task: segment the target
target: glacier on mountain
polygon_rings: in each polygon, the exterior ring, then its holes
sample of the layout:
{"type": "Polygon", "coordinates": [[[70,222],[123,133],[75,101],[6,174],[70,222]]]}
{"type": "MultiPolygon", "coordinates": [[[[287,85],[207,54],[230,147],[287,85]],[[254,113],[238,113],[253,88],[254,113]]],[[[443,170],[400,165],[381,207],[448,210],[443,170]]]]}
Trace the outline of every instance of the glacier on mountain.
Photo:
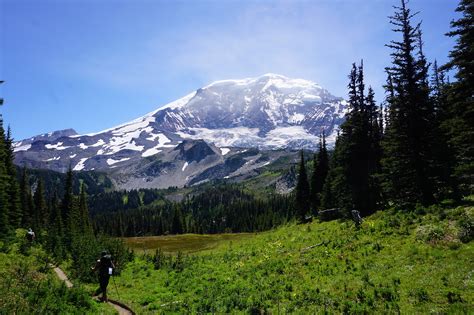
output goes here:
{"type": "Polygon", "coordinates": [[[74,170],[106,170],[119,165],[127,165],[140,159],[152,157],[167,148],[173,148],[185,139],[197,140],[202,139],[220,148],[222,156],[226,155],[232,147],[255,148],[269,150],[285,148],[292,149],[316,149],[323,131],[326,135],[327,141],[330,146],[334,143],[338,128],[343,121],[347,108],[347,103],[341,98],[332,95],[318,84],[307,80],[290,78],[280,75],[270,73],[259,77],[233,80],[216,81],[203,87],[130,122],[95,133],[79,135],[72,129],[63,130],[37,136],[17,142],[13,145],[16,156],[16,163],[65,171],[69,165],[74,165],[74,170]]]}

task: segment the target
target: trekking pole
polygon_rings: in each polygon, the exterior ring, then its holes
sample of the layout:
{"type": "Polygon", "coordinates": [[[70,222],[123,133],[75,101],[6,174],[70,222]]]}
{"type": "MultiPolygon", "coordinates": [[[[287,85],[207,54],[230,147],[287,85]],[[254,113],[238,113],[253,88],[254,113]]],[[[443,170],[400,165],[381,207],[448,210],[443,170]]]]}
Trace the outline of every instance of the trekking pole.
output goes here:
{"type": "Polygon", "coordinates": [[[114,284],[114,285],[116,289],[117,295],[119,299],[120,300],[121,300],[119,294],[118,289],[114,278],[112,275],[112,277],[114,284]]]}

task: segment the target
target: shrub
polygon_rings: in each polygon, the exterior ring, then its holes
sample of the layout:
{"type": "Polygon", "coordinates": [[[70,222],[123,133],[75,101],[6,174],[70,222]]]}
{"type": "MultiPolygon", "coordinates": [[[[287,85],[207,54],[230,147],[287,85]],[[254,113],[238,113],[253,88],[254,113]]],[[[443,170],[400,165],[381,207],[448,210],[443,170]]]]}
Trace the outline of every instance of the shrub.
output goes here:
{"type": "Polygon", "coordinates": [[[464,243],[468,243],[474,239],[474,216],[469,213],[464,213],[461,217],[461,218],[458,222],[459,231],[458,236],[460,240],[464,243]]]}
{"type": "Polygon", "coordinates": [[[413,292],[415,299],[416,297],[417,302],[421,303],[422,302],[426,302],[430,300],[429,295],[425,288],[418,288],[413,292]]]}
{"type": "Polygon", "coordinates": [[[153,256],[154,269],[156,270],[160,269],[164,266],[166,257],[165,256],[163,252],[160,248],[158,248],[155,253],[154,258],[153,256]]]}
{"type": "Polygon", "coordinates": [[[443,239],[445,235],[445,232],[442,226],[430,224],[428,225],[424,225],[417,228],[416,233],[416,238],[423,241],[427,242],[438,241],[443,239]]]}
{"type": "Polygon", "coordinates": [[[459,293],[450,291],[447,294],[448,303],[452,304],[455,303],[459,302],[463,302],[463,301],[459,293]]]}

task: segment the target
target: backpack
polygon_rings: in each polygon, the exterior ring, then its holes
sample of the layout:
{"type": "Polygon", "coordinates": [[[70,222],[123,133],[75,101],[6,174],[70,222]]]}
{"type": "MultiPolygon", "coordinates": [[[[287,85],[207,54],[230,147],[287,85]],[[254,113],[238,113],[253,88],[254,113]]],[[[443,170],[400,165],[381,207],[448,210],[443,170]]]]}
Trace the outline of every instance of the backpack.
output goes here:
{"type": "Polygon", "coordinates": [[[100,260],[99,275],[112,275],[113,268],[111,267],[113,266],[112,263],[111,255],[106,255],[100,258],[100,260]]]}
{"type": "Polygon", "coordinates": [[[35,238],[35,234],[34,232],[30,230],[30,231],[27,232],[26,237],[28,241],[33,241],[35,238]]]}

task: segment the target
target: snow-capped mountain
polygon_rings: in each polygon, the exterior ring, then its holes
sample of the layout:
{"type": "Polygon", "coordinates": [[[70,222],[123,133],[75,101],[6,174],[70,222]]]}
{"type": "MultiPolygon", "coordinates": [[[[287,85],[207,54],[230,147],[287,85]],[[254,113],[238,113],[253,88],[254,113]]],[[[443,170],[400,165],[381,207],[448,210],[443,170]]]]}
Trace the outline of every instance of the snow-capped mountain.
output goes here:
{"type": "Polygon", "coordinates": [[[346,109],[346,103],[343,99],[332,95],[320,86],[310,81],[299,79],[291,79],[277,74],[268,74],[255,78],[217,81],[197,90],[138,119],[97,133],[80,135],[71,129],[49,133],[13,143],[17,164],[38,168],[46,168],[64,172],[71,165],[74,170],[103,170],[108,171],[133,165],[145,158],[156,157],[172,150],[185,139],[195,140],[202,139],[216,147],[221,158],[233,148],[256,148],[267,150],[283,148],[298,149],[302,148],[315,149],[319,140],[319,135],[324,131],[327,137],[329,145],[334,141],[337,127],[342,123],[346,109]]]}
{"type": "Polygon", "coordinates": [[[329,137],[329,142],[334,141],[336,128],[342,122],[345,112],[346,104],[343,99],[333,96],[326,90],[313,82],[299,79],[291,79],[277,74],[267,74],[260,77],[240,80],[231,80],[217,81],[190,94],[181,99],[166,106],[151,114],[155,119],[155,125],[178,134],[183,138],[204,139],[212,142],[220,147],[229,146],[270,148],[269,149],[286,147],[295,148],[314,148],[318,141],[318,137],[323,130],[329,137]]]}

